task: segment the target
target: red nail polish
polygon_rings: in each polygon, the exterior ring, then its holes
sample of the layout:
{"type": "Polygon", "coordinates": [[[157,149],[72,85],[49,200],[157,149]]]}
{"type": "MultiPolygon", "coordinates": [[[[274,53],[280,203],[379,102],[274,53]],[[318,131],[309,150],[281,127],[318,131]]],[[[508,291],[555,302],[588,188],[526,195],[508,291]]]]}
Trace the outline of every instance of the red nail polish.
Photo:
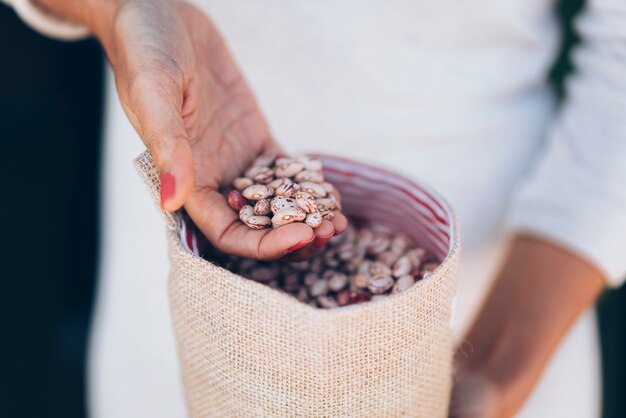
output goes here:
{"type": "Polygon", "coordinates": [[[284,252],[287,254],[293,252],[302,248],[306,246],[313,241],[312,239],[310,240],[305,240],[301,241],[295,245],[291,247],[284,252]]]}
{"type": "Polygon", "coordinates": [[[175,177],[169,172],[165,172],[160,176],[161,188],[161,207],[163,208],[165,202],[173,197],[175,193],[176,187],[175,177]]]}

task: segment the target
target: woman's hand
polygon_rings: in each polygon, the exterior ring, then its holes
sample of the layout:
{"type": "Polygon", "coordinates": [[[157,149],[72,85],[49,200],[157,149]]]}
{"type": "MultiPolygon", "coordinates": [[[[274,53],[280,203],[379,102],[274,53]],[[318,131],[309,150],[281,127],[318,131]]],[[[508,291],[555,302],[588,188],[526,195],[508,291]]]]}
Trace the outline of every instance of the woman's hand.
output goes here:
{"type": "Polygon", "coordinates": [[[200,10],[185,2],[170,0],[90,0],[84,9],[74,9],[67,3],[78,3],[70,0],[39,0],[44,4],[88,25],[101,42],[115,73],[116,86],[124,109],[134,127],[150,150],[161,173],[161,205],[165,210],[174,211],[183,206],[201,230],[217,248],[228,253],[259,259],[273,259],[307,246],[300,254],[310,252],[310,245],[321,247],[333,234],[343,232],[347,220],[341,215],[314,230],[300,222],[279,228],[256,231],[244,226],[218,190],[220,186],[228,185],[262,152],[280,152],[253,95],[215,26],[200,10]]]}
{"type": "Polygon", "coordinates": [[[540,377],[553,352],[576,319],[595,302],[605,285],[604,277],[597,269],[579,257],[559,246],[531,235],[519,235],[513,242],[509,255],[478,317],[456,356],[457,369],[451,402],[450,417],[459,418],[489,417],[498,418],[508,418],[513,416],[521,409],[540,377]]]}
{"type": "Polygon", "coordinates": [[[458,370],[456,375],[450,402],[450,409],[449,418],[498,418],[501,416],[499,412],[501,408],[501,395],[496,383],[486,376],[480,373],[465,373],[460,370],[458,370]]]}

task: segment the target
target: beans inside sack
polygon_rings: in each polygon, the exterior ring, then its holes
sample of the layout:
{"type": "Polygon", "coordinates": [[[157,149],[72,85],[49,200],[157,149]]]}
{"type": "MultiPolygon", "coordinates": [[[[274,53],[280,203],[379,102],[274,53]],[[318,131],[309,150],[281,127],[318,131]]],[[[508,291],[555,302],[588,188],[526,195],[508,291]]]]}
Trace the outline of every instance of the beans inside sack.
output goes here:
{"type": "Polygon", "coordinates": [[[356,228],[351,223],[344,234],[333,237],[323,250],[305,261],[297,262],[276,261],[272,262],[263,262],[231,256],[218,256],[217,261],[229,270],[248,278],[282,290],[292,295],[300,301],[319,308],[334,308],[379,299],[408,290],[418,281],[423,279],[439,265],[438,261],[425,250],[412,244],[406,236],[400,233],[394,234],[382,228],[375,227],[366,227],[356,228]]]}
{"type": "Polygon", "coordinates": [[[323,219],[332,220],[336,211],[341,209],[339,195],[333,185],[324,181],[322,162],[318,159],[308,157],[294,158],[263,155],[258,157],[242,177],[237,178],[232,182],[233,189],[228,194],[228,201],[231,208],[239,213],[240,220],[252,229],[262,229],[270,227],[278,227],[294,222],[303,222],[315,229],[321,224],[323,219]]]}

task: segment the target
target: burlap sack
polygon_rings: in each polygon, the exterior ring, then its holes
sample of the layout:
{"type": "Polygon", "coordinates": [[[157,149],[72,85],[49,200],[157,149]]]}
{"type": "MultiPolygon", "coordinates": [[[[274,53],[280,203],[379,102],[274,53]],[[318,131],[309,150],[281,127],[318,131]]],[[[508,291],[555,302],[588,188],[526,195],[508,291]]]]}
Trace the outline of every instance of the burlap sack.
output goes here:
{"type": "MultiPolygon", "coordinates": [[[[169,282],[170,302],[189,414],[194,417],[446,417],[451,386],[452,339],[449,324],[459,250],[458,230],[453,212],[443,199],[423,186],[381,169],[336,158],[323,156],[326,178],[340,188],[345,213],[402,230],[444,260],[441,266],[431,275],[404,293],[379,301],[330,310],[315,309],[284,293],[234,274],[195,255],[195,238],[178,214],[166,214],[169,251],[172,267],[169,282]]],[[[159,193],[158,173],[149,154],[145,153],[135,161],[138,169],[157,201],[159,193]]]]}

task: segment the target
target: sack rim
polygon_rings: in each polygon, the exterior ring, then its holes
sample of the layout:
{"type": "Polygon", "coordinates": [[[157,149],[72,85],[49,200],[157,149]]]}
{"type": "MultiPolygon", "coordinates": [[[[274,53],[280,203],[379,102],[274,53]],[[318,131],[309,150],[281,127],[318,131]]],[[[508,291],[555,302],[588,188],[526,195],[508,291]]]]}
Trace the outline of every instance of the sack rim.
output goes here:
{"type": "MultiPolygon", "coordinates": [[[[205,269],[216,269],[230,274],[232,279],[238,281],[241,286],[272,298],[278,296],[288,303],[312,315],[328,317],[350,315],[359,311],[371,309],[384,309],[390,303],[412,297],[413,293],[420,292],[424,287],[445,279],[448,267],[454,265],[459,256],[460,248],[460,238],[457,214],[446,198],[423,181],[396,170],[397,173],[431,194],[442,206],[449,221],[448,227],[450,236],[448,250],[438,267],[427,277],[418,281],[408,290],[398,294],[390,295],[383,300],[367,302],[330,309],[317,308],[301,302],[290,295],[282,291],[239,275],[214,263],[196,255],[185,247],[177,230],[182,220],[179,214],[166,212],[166,222],[176,222],[167,229],[177,252],[186,257],[200,268],[205,269]]],[[[393,175],[392,171],[383,166],[360,162],[328,154],[313,153],[308,155],[324,158],[325,157],[341,160],[353,164],[358,164],[370,168],[382,170],[393,175]]],[[[146,150],[137,160],[150,153],[146,150]]],[[[210,274],[206,274],[209,279],[210,274]]]]}

